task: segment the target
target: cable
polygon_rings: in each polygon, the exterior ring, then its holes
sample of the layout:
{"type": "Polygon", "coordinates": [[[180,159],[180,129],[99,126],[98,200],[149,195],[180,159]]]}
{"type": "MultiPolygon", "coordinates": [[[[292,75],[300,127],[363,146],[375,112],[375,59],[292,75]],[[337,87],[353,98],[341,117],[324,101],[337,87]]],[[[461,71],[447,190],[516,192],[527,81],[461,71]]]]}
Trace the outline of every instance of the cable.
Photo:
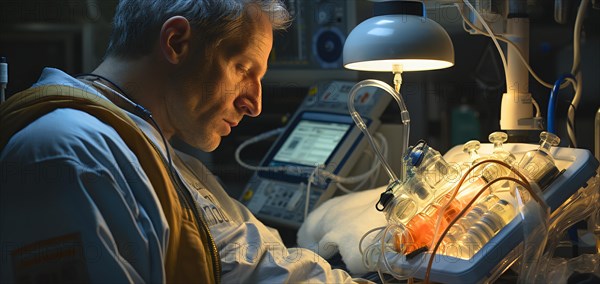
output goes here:
{"type": "MultiPolygon", "coordinates": [[[[135,104],[130,97],[126,95],[126,93],[120,86],[104,76],[92,73],[81,73],[74,76],[76,78],[88,76],[99,78],[111,84],[116,88],[118,92],[116,92],[111,88],[105,85],[100,83],[104,87],[117,95],[121,97],[125,97],[130,104],[135,104]]],[[[91,81],[94,82],[96,81],[91,81]]]]}
{"type": "MultiPolygon", "coordinates": [[[[383,156],[389,159],[388,152],[389,147],[388,142],[385,136],[379,132],[375,134],[377,138],[379,138],[381,142],[382,152],[383,150],[383,156]]],[[[371,175],[371,183],[369,187],[370,188],[374,188],[375,186],[381,170],[380,163],[373,163],[373,166],[377,168],[376,169],[373,175],[371,175]]],[[[375,161],[376,157],[374,157],[375,161]]]]}
{"type": "Polygon", "coordinates": [[[311,185],[314,181],[314,178],[317,171],[318,171],[320,167],[318,164],[311,173],[308,179],[307,187],[306,188],[305,201],[304,216],[304,220],[306,220],[308,215],[309,206],[310,198],[310,191],[311,185]]]}
{"type": "Polygon", "coordinates": [[[537,101],[532,97],[531,99],[535,109],[536,109],[536,112],[535,117],[541,118],[541,112],[540,107],[537,101]]]}
{"type": "MultiPolygon", "coordinates": [[[[410,278],[414,272],[410,275],[402,276],[395,273],[390,264],[386,256],[385,257],[386,248],[385,244],[387,243],[385,239],[385,237],[392,228],[398,227],[402,229],[402,231],[406,231],[405,227],[403,225],[399,224],[391,224],[386,227],[383,231],[382,237],[379,245],[380,247],[380,251],[378,260],[378,264],[383,260],[383,264],[385,269],[394,276],[394,278],[401,280],[410,278]]],[[[381,276],[382,273],[378,265],[378,272],[381,276]]]]}
{"type": "MultiPolygon", "coordinates": [[[[572,83],[576,90],[567,114],[567,130],[570,142],[573,147],[577,147],[577,143],[574,126],[575,126],[575,111],[580,101],[583,87],[582,84],[582,77],[580,69],[581,55],[580,49],[581,37],[581,29],[589,0],[582,0],[579,5],[573,32],[573,63],[570,74],[574,74],[577,84],[572,83]]],[[[521,49],[511,41],[500,35],[496,35],[490,30],[485,22],[477,12],[467,0],[462,0],[475,14],[486,28],[487,32],[483,31],[472,24],[467,18],[459,5],[455,4],[463,20],[463,29],[467,30],[464,25],[467,24],[477,34],[485,35],[491,37],[498,49],[496,39],[502,40],[513,47],[521,60],[527,68],[529,72],[539,83],[548,88],[553,89],[553,85],[542,80],[534,71],[524,57],[521,49]]],[[[560,89],[567,87],[568,83],[566,82],[560,85],[560,89]]],[[[501,49],[499,48],[500,56],[504,59],[501,49]]],[[[539,112],[539,106],[536,105],[534,100],[534,105],[539,112]]]]}
{"type": "MultiPolygon", "coordinates": [[[[314,183],[315,175],[317,178],[321,177],[328,178],[337,183],[337,188],[346,194],[353,193],[360,189],[369,178],[379,176],[374,174],[374,172],[378,172],[381,164],[380,160],[374,158],[370,168],[367,172],[356,176],[344,177],[336,175],[323,169],[325,165],[319,165],[314,168],[309,177],[307,182],[305,202],[304,218],[307,218],[309,206],[311,185],[314,183]],[[342,185],[344,183],[355,183],[357,182],[361,182],[351,190],[342,185]]],[[[387,141],[381,133],[376,133],[375,135],[380,141],[382,151],[384,156],[387,157],[388,149],[387,141]]]]}
{"type": "Polygon", "coordinates": [[[571,71],[571,74],[575,74],[579,73],[580,61],[581,61],[580,44],[581,29],[583,24],[583,18],[586,12],[587,8],[588,0],[581,0],[578,10],[574,27],[573,36],[573,63],[571,71]]]}
{"type": "MultiPolygon", "coordinates": [[[[253,166],[246,163],[241,159],[241,151],[249,145],[255,143],[262,141],[272,136],[280,135],[281,133],[285,131],[285,128],[278,128],[258,135],[245,141],[239,145],[234,154],[236,160],[241,166],[250,170],[259,171],[288,171],[290,168],[285,166],[273,167],[253,166]]],[[[379,169],[379,160],[374,159],[370,170],[362,174],[356,176],[344,177],[336,175],[328,171],[322,169],[318,172],[320,176],[331,179],[334,182],[338,183],[338,187],[342,183],[353,183],[362,182],[373,176],[379,169]]],[[[379,133],[374,134],[380,141],[382,151],[383,155],[387,157],[388,149],[387,141],[383,135],[379,133]]],[[[350,190],[342,186],[341,189],[346,192],[355,192],[356,190],[350,190]]],[[[302,167],[306,170],[307,174],[309,170],[314,171],[312,167],[302,167]]]]}
{"type": "MultiPolygon", "coordinates": [[[[153,120],[152,115],[152,113],[145,108],[139,104],[136,103],[121,91],[118,92],[114,90],[108,86],[100,82],[96,81],[92,81],[92,84],[100,87],[107,90],[116,95],[127,102],[128,104],[132,105],[137,113],[137,115],[141,117],[146,120],[146,119],[150,119],[153,120]]],[[[110,84],[113,84],[117,89],[121,90],[118,86],[113,83],[110,84]]]]}
{"type": "MultiPolygon", "coordinates": [[[[537,74],[532,68],[529,63],[525,58],[520,48],[510,40],[505,37],[501,35],[493,34],[497,39],[504,42],[508,44],[515,49],[517,54],[524,65],[525,65],[529,72],[536,81],[545,87],[550,88],[548,89],[554,88],[552,84],[546,82],[537,75],[537,74]]],[[[491,37],[489,33],[480,29],[472,24],[458,5],[459,4],[455,4],[463,20],[463,29],[467,32],[471,34],[477,34],[485,36],[491,37]],[[469,26],[474,32],[468,30],[465,26],[465,24],[469,26]]],[[[562,84],[561,88],[567,87],[567,84],[562,84]]]]}
{"type": "Polygon", "coordinates": [[[176,177],[177,175],[175,172],[170,152],[171,152],[169,147],[170,145],[168,144],[166,139],[160,127],[151,114],[150,113],[149,118],[159,133],[165,146],[165,152],[166,152],[169,165],[169,168],[173,176],[176,177]]]}
{"type": "Polygon", "coordinates": [[[578,84],[574,85],[576,90],[567,114],[567,131],[572,146],[577,148],[577,142],[575,132],[575,112],[580,101],[583,89],[583,77],[580,69],[581,55],[580,49],[581,37],[581,31],[583,23],[583,19],[587,10],[588,0],[582,0],[580,3],[577,14],[573,33],[573,63],[571,71],[575,78],[578,84]]]}
{"type": "Polygon", "coordinates": [[[556,81],[551,91],[548,105],[547,118],[547,130],[551,133],[556,134],[555,124],[556,106],[556,102],[558,94],[559,89],[562,82],[566,80],[566,78],[570,78],[574,80],[576,78],[571,74],[562,74],[556,81]]]}
{"type": "Polygon", "coordinates": [[[497,48],[503,64],[505,72],[508,70],[507,66],[507,62],[503,51],[499,44],[495,35],[491,30],[486,22],[474,7],[470,4],[468,0],[463,0],[463,3],[469,7],[473,12],[482,24],[483,26],[490,36],[496,47],[497,48]]]}
{"type": "MultiPolygon", "coordinates": [[[[359,251],[363,256],[363,258],[366,251],[363,251],[362,246],[362,244],[365,238],[372,233],[378,230],[380,231],[384,229],[387,226],[381,226],[372,229],[368,231],[363,235],[359,241],[359,251]]],[[[367,249],[368,251],[368,247],[369,247],[374,244],[372,244],[368,246],[367,249]]],[[[367,267],[369,267],[368,265],[367,267]]],[[[363,262],[364,264],[364,261],[363,262]]]]}
{"type": "MultiPolygon", "coordinates": [[[[330,178],[337,183],[337,187],[342,191],[346,193],[353,193],[360,189],[369,179],[373,179],[373,184],[379,175],[379,172],[381,163],[375,156],[372,160],[370,169],[364,173],[356,176],[350,177],[343,177],[337,176],[328,172],[324,171],[324,175],[330,178]],[[344,183],[355,183],[357,182],[361,182],[353,188],[355,189],[349,189],[342,185],[344,183]]],[[[382,155],[387,158],[388,152],[388,145],[385,136],[378,132],[375,136],[380,142],[380,147],[382,151],[382,155]]],[[[372,184],[371,188],[375,186],[372,184]]]]}
{"type": "Polygon", "coordinates": [[[281,127],[283,128],[279,128],[265,132],[245,141],[241,144],[237,148],[234,155],[236,160],[241,166],[250,170],[259,171],[287,171],[289,167],[271,167],[253,166],[248,164],[243,161],[240,156],[243,149],[249,145],[262,141],[273,136],[279,135],[285,131],[285,127],[281,127]]]}
{"type": "Polygon", "coordinates": [[[575,132],[575,115],[576,109],[580,101],[583,87],[582,77],[582,73],[579,71],[575,76],[577,83],[575,87],[576,91],[567,113],[567,130],[570,141],[572,147],[577,148],[577,142],[575,132]]]}

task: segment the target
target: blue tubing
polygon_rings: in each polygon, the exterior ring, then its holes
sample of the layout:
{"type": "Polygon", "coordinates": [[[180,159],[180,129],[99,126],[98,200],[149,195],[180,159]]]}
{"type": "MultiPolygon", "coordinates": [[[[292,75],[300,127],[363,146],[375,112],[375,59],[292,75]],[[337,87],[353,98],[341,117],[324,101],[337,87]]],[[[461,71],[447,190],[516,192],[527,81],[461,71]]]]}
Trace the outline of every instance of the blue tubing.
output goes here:
{"type": "Polygon", "coordinates": [[[556,134],[555,123],[556,101],[558,93],[560,89],[560,85],[568,78],[575,80],[574,74],[567,73],[560,76],[556,81],[551,91],[548,105],[547,122],[547,131],[551,133],[556,134]]]}

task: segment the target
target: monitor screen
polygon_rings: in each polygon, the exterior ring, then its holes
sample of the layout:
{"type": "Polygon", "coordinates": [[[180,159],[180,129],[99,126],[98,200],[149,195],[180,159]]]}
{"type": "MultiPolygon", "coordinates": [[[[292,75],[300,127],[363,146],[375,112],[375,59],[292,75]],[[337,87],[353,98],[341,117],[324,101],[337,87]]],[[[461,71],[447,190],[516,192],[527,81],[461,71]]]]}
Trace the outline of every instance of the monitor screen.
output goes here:
{"type": "Polygon", "coordinates": [[[325,164],[351,126],[351,125],[336,122],[301,120],[296,126],[277,152],[273,158],[273,161],[283,163],[290,163],[303,165],[311,167],[325,164]]]}
{"type": "MultiPolygon", "coordinates": [[[[265,178],[297,183],[305,182],[310,173],[316,166],[325,165],[329,166],[331,160],[341,148],[354,126],[354,122],[349,115],[333,113],[307,111],[296,116],[265,158],[262,165],[268,167],[287,167],[287,171],[260,171],[258,175],[265,178]]],[[[344,153],[333,171],[334,173],[345,163],[345,157],[351,153],[344,153]]],[[[354,146],[358,141],[353,140],[344,149],[348,152],[353,150],[354,146]]]]}

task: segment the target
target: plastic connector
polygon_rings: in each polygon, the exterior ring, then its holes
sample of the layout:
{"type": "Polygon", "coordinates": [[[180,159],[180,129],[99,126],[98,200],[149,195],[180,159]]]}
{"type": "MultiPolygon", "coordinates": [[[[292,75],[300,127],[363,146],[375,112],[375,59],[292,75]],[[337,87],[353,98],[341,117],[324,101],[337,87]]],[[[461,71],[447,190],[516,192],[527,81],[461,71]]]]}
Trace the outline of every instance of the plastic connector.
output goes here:
{"type": "Polygon", "coordinates": [[[355,111],[351,113],[351,116],[356,125],[359,129],[363,130],[367,129],[367,127],[363,120],[361,118],[359,113],[355,111]]]}

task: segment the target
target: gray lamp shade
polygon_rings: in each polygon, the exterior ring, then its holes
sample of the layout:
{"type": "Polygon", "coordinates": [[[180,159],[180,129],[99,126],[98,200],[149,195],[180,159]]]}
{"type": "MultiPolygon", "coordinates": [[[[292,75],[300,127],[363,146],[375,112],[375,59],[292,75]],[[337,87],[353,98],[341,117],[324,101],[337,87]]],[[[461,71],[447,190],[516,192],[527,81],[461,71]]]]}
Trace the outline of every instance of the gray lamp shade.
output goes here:
{"type": "Polygon", "coordinates": [[[386,71],[391,72],[394,64],[400,64],[403,71],[415,71],[439,69],[450,67],[454,65],[454,50],[452,42],[449,36],[442,26],[424,16],[401,14],[389,14],[370,18],[361,23],[351,31],[345,42],[343,52],[343,63],[345,68],[364,71],[386,71]]]}

